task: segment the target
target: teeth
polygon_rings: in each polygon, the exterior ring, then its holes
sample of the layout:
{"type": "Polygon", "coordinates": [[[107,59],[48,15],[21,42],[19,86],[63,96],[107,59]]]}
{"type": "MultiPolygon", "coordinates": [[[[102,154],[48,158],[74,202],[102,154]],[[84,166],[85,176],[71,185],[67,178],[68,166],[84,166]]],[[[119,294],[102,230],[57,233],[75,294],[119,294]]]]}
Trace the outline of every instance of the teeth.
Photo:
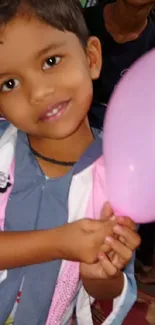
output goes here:
{"type": "Polygon", "coordinates": [[[53,112],[53,115],[57,114],[59,110],[59,106],[58,108],[53,109],[52,114],[53,112]]]}
{"type": "Polygon", "coordinates": [[[49,112],[45,115],[48,117],[49,117],[53,116],[57,114],[59,110],[59,106],[58,108],[55,108],[51,111],[53,112],[49,112]]]}

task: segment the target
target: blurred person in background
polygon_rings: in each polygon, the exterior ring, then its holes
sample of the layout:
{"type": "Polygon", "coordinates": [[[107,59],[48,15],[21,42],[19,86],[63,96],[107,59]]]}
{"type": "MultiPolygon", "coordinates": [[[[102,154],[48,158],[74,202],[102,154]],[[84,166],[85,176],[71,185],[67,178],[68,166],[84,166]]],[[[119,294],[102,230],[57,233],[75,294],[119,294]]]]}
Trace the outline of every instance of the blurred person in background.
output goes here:
{"type": "Polygon", "coordinates": [[[102,103],[107,104],[107,103],[114,88],[119,80],[134,62],[145,53],[155,47],[155,25],[151,14],[155,1],[155,0],[150,1],[146,0],[105,0],[99,2],[96,6],[85,9],[85,19],[91,35],[95,35],[100,39],[102,46],[103,66],[99,80],[94,84],[95,90],[95,100],[102,103]]]}

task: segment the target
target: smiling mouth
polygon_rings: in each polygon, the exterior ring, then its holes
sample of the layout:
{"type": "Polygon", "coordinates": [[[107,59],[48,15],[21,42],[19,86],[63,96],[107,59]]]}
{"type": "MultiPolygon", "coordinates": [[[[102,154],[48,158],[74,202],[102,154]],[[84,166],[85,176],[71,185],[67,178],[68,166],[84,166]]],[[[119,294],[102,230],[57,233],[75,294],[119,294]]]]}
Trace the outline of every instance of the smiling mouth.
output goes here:
{"type": "Polygon", "coordinates": [[[71,100],[66,100],[68,101],[63,101],[58,103],[54,105],[49,105],[46,111],[42,114],[41,115],[39,119],[40,121],[44,121],[53,120],[59,118],[63,113],[66,109],[67,108],[70,101],[71,100]]]}

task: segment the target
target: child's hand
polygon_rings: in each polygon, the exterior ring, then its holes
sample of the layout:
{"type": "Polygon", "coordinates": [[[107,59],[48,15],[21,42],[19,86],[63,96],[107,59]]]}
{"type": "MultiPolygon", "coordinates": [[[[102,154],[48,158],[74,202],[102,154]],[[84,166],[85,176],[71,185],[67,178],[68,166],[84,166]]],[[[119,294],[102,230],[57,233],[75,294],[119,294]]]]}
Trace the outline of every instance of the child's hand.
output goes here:
{"type": "MultiPolygon", "coordinates": [[[[106,237],[105,242],[98,256],[98,262],[91,265],[88,265],[84,263],[81,263],[81,276],[85,278],[94,279],[105,279],[118,276],[119,272],[126,266],[132,257],[134,251],[140,244],[140,238],[136,231],[136,226],[133,221],[129,218],[125,217],[116,217],[117,224],[114,228],[114,232],[115,236],[110,236],[106,237]]],[[[113,216],[113,212],[110,206],[106,204],[103,211],[102,215],[102,219],[107,220],[107,218],[111,218],[113,216]]],[[[114,216],[112,219],[114,220],[114,216]]]]}
{"type": "Polygon", "coordinates": [[[118,217],[117,219],[117,223],[118,223],[114,228],[115,237],[108,236],[105,241],[105,242],[109,247],[110,251],[109,256],[110,260],[115,268],[118,269],[123,269],[128,263],[132,257],[134,250],[138,248],[141,242],[140,237],[137,233],[136,230],[136,226],[135,224],[130,218],[126,217],[118,217]]]}
{"type": "Polygon", "coordinates": [[[101,248],[104,243],[106,237],[113,235],[113,229],[116,224],[116,220],[109,220],[111,219],[103,220],[97,220],[84,219],[65,225],[59,228],[57,228],[57,232],[59,240],[56,245],[58,250],[58,258],[61,259],[76,261],[83,262],[90,264],[97,262],[99,252],[101,251],[101,248]]]}

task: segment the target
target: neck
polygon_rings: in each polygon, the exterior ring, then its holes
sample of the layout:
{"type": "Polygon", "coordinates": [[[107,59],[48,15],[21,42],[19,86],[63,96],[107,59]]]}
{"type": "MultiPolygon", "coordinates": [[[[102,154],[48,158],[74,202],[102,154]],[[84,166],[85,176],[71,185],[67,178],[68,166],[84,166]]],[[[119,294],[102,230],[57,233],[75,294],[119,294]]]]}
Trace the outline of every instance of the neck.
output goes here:
{"type": "Polygon", "coordinates": [[[140,4],[134,5],[121,0],[117,0],[116,2],[107,5],[104,9],[104,18],[106,27],[108,31],[118,43],[122,43],[133,40],[137,39],[145,28],[147,24],[147,18],[149,14],[152,7],[152,5],[151,4],[141,5],[140,4]]]}
{"type": "Polygon", "coordinates": [[[31,136],[29,136],[29,140],[32,148],[46,157],[54,159],[61,161],[78,161],[80,157],[91,143],[92,143],[93,139],[93,136],[87,120],[85,123],[81,124],[77,131],[75,133],[64,139],[54,140],[56,139],[39,138],[31,136]]]}

